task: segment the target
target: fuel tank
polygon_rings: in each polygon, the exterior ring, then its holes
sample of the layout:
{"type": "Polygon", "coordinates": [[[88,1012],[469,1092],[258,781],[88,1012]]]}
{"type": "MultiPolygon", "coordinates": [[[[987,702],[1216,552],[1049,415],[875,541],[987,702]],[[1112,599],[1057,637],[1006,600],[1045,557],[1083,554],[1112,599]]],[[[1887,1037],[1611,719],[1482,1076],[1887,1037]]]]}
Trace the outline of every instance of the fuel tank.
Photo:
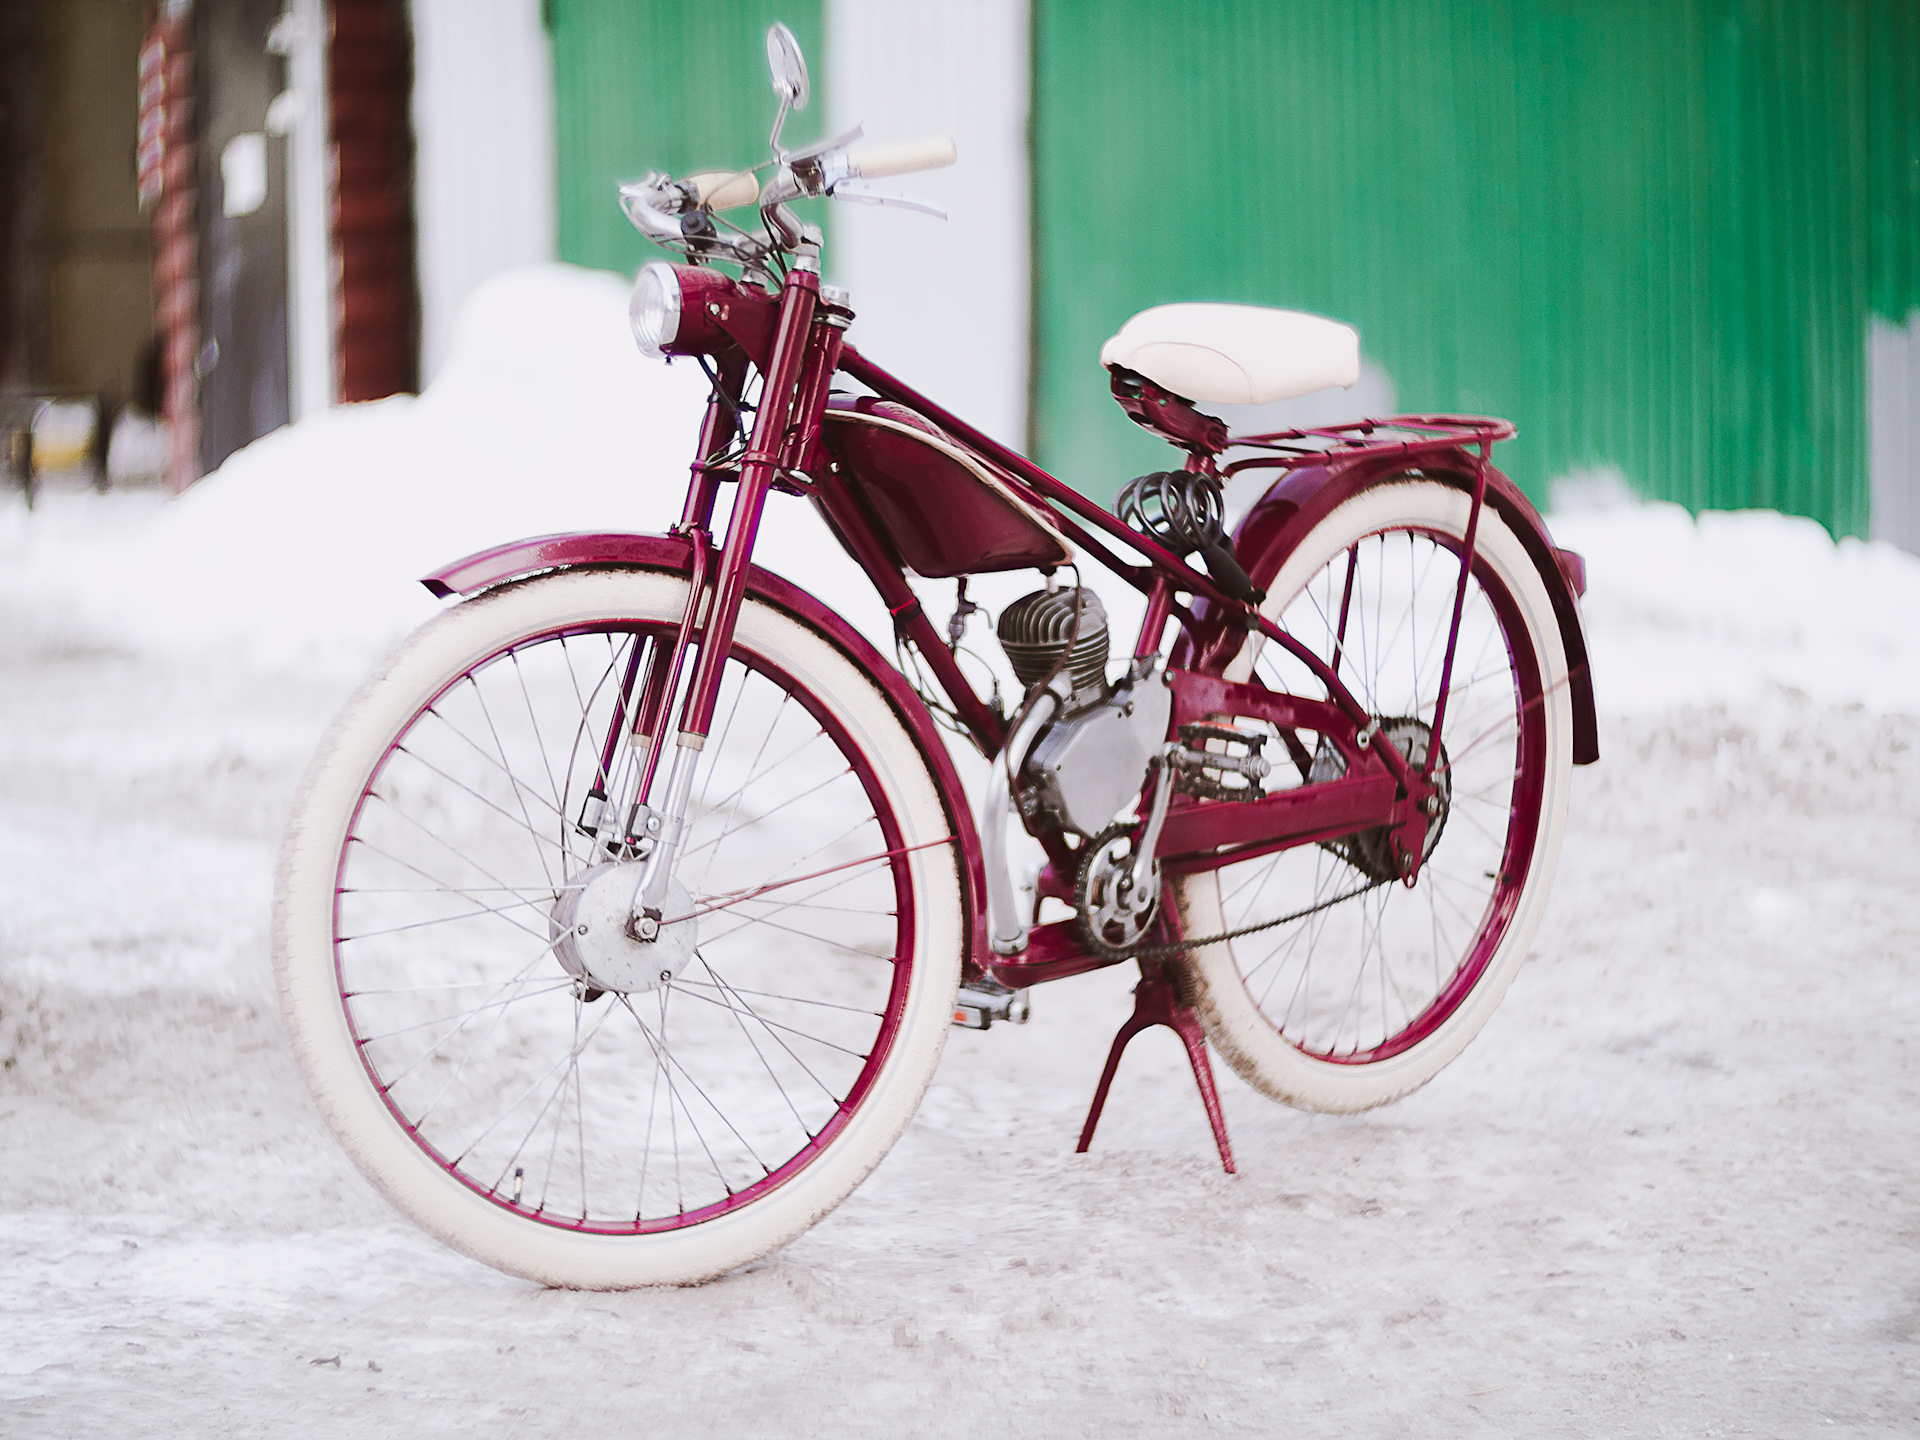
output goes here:
{"type": "MultiPolygon", "coordinates": [[[[1045,512],[1021,499],[988,463],[956,443],[930,422],[904,406],[870,397],[834,398],[824,414],[822,442],[866,524],[904,567],[925,578],[1065,565],[1072,559],[1068,545],[1045,512]]],[[[837,502],[822,494],[815,496],[832,523],[844,532],[850,518],[834,513],[837,502]]]]}

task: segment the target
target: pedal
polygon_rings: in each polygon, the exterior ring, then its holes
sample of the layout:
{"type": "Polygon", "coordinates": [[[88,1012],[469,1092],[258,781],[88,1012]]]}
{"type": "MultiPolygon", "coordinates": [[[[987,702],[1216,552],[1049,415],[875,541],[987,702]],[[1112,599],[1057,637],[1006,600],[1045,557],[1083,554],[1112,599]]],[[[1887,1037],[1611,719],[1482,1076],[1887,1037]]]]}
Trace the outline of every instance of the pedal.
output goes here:
{"type": "Polygon", "coordinates": [[[1031,1013],[1026,989],[1010,989],[987,979],[960,988],[956,997],[952,1021],[955,1026],[979,1030],[989,1029],[995,1020],[1016,1024],[1026,1024],[1031,1013]]]}
{"type": "Polygon", "coordinates": [[[1184,745],[1196,750],[1210,740],[1245,746],[1250,754],[1259,754],[1269,736],[1265,733],[1244,731],[1232,726],[1203,722],[1191,722],[1180,726],[1178,732],[1184,745]]]}
{"type": "Polygon", "coordinates": [[[1267,793],[1260,783],[1271,770],[1271,763],[1259,753],[1268,737],[1265,733],[1248,733],[1229,726],[1204,723],[1189,723],[1178,728],[1182,747],[1170,749],[1168,757],[1175,771],[1175,787],[1183,793],[1201,799],[1246,802],[1265,798],[1267,793]],[[1244,748],[1242,753],[1224,753],[1203,748],[1211,741],[1244,748]],[[1240,783],[1230,783],[1229,776],[1240,783]]]}

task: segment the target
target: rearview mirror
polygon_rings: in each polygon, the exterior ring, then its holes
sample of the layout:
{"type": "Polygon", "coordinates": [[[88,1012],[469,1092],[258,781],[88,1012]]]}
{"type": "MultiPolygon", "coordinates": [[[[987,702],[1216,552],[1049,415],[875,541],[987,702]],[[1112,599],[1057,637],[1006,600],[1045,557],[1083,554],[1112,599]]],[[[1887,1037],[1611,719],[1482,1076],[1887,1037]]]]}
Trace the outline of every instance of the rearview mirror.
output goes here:
{"type": "Polygon", "coordinates": [[[773,90],[785,109],[804,110],[810,98],[810,87],[807,67],[800,45],[790,29],[783,23],[776,22],[769,28],[766,38],[766,49],[773,90]]]}

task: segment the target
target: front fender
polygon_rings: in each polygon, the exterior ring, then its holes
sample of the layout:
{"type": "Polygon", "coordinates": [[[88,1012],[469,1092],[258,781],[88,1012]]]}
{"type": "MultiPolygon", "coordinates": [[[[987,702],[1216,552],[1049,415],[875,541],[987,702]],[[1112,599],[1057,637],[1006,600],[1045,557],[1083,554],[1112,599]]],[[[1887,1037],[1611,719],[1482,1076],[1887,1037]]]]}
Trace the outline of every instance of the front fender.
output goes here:
{"type": "MultiPolygon", "coordinates": [[[[1234,551],[1256,585],[1266,586],[1296,545],[1334,508],[1365,488],[1409,471],[1405,458],[1387,455],[1345,464],[1306,467],[1287,473],[1249,511],[1233,534],[1234,551]]],[[[1576,553],[1556,548],[1541,517],[1517,485],[1489,463],[1485,498],[1527,549],[1552,600],[1568,664],[1574,728],[1573,763],[1589,764],[1598,759],[1597,720],[1579,597],[1585,587],[1584,563],[1576,553]]],[[[1217,670],[1237,651],[1245,636],[1236,626],[1209,625],[1205,601],[1195,603],[1199,632],[1182,638],[1174,663],[1190,669],[1217,670]]],[[[1445,451],[1417,467],[1421,475],[1471,491],[1479,459],[1463,450],[1445,451]]]]}
{"type": "MultiPolygon", "coordinates": [[[[964,791],[939,730],[900,672],[847,622],[812,595],[779,576],[755,566],[749,569],[748,593],[818,631],[881,686],[899,718],[914,735],[933,770],[947,815],[963,850],[972,956],[989,956],[985,930],[985,879],[978,837],[964,791]]],[[[634,568],[686,573],[691,569],[691,542],[684,537],[625,533],[576,533],[537,537],[497,546],[453,562],[423,578],[422,584],[437,597],[468,597],[497,586],[543,573],[581,567],[634,568]]]]}

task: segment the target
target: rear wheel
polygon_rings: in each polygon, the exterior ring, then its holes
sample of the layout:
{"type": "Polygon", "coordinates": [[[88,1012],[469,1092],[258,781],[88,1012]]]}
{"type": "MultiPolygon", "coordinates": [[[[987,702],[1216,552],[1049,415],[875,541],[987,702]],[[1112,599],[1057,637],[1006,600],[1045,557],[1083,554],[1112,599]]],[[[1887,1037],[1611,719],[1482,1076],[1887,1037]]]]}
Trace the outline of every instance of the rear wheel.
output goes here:
{"type": "MultiPolygon", "coordinates": [[[[1186,953],[1181,963],[1208,1037],[1241,1077],[1271,1097],[1311,1110],[1355,1111],[1390,1101],[1425,1083],[1459,1052],[1489,1017],[1525,956],[1550,887],[1565,814],[1572,730],[1563,651],[1550,597],[1522,544],[1490,508],[1482,513],[1440,742],[1441,812],[1429,827],[1427,856],[1411,889],[1399,882],[1383,835],[1367,832],[1253,859],[1175,882],[1184,933],[1200,937],[1243,929],[1325,905],[1306,917],[1186,953]]],[[[1328,662],[1380,723],[1380,738],[1419,762],[1430,743],[1471,497],[1454,487],[1410,475],[1366,490],[1337,507],[1283,560],[1262,611],[1328,662]]],[[[1305,695],[1325,694],[1298,660],[1255,636],[1227,669],[1228,677],[1305,695]]],[[[1292,781],[1307,786],[1340,774],[1338,751],[1308,735],[1266,753],[1294,755],[1292,781]]]]}
{"type": "Polygon", "coordinates": [[[952,830],[926,758],[872,680],[822,635],[771,605],[745,602],[687,811],[688,828],[657,934],[643,944],[623,928],[641,867],[623,826],[589,834],[581,819],[629,814],[645,740],[615,718],[624,681],[669,654],[687,590],[680,576],[603,571],[525,581],[453,608],[424,627],[349,704],[315,758],[283,854],[276,918],[277,963],[294,1043],[317,1101],[345,1147],[393,1202],[441,1239],[497,1267],[553,1285],[607,1287],[704,1280],[776,1248],[835,1206],[883,1156],[914,1111],[945,1040],[965,936],[952,830]],[[607,767],[602,746],[614,726],[623,732],[607,767]]]}

